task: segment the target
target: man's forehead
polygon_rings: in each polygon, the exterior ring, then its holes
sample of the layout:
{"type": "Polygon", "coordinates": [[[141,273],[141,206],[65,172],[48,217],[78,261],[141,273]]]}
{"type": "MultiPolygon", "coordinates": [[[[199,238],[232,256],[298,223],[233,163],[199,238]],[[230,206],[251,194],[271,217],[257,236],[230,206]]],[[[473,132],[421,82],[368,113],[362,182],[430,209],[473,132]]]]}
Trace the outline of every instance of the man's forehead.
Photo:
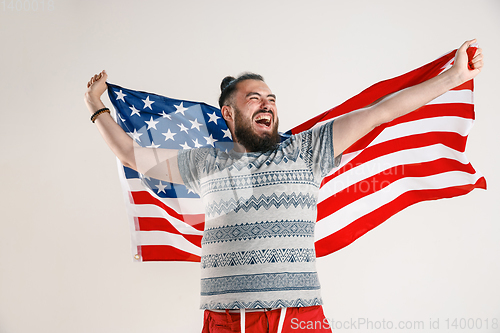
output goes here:
{"type": "Polygon", "coordinates": [[[238,83],[237,90],[237,91],[245,96],[250,93],[254,92],[267,95],[272,94],[272,92],[265,82],[258,80],[249,79],[238,83]]]}

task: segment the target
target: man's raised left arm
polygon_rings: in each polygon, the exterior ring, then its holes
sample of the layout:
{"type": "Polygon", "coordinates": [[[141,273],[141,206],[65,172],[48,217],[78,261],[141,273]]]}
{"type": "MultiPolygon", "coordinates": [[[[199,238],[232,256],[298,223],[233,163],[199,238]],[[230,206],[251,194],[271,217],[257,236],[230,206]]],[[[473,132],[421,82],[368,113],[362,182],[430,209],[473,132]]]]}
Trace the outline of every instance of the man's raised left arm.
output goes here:
{"type": "Polygon", "coordinates": [[[483,57],[482,50],[478,47],[471,62],[472,69],[468,68],[468,62],[467,50],[470,45],[476,42],[476,40],[471,40],[465,42],[457,51],[454,64],[451,68],[437,76],[419,84],[402,90],[396,93],[386,97],[374,105],[358,110],[337,118],[333,124],[333,141],[335,156],[340,154],[355,142],[376,127],[415,110],[426,104],[451,89],[474,78],[481,70],[483,66],[483,57]]]}

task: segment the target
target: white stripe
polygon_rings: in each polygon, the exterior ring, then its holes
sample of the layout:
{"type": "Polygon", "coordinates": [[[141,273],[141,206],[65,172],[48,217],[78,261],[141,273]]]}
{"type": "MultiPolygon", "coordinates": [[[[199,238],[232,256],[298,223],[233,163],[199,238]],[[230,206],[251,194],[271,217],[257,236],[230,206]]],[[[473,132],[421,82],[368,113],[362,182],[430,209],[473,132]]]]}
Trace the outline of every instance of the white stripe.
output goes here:
{"type": "Polygon", "coordinates": [[[458,171],[443,173],[425,177],[409,177],[401,179],[392,183],[386,187],[370,195],[364,197],[346,206],[334,213],[316,223],[315,236],[315,242],[338,231],[357,219],[390,202],[402,194],[410,190],[440,189],[449,187],[473,184],[482,176],[480,173],[470,174],[458,171]]]}
{"type": "Polygon", "coordinates": [[[277,333],[282,333],[283,326],[287,308],[282,306],[279,319],[279,323],[277,331],[277,333]]]}
{"type": "Polygon", "coordinates": [[[458,103],[473,104],[473,92],[467,88],[463,90],[451,90],[445,93],[433,100],[425,105],[442,104],[451,104],[458,103]]]}
{"type": "Polygon", "coordinates": [[[135,178],[133,179],[127,179],[130,191],[134,192],[137,191],[146,191],[152,194],[156,198],[161,201],[166,205],[174,210],[180,214],[204,214],[203,205],[202,199],[196,198],[162,198],[158,197],[156,193],[150,189],[144,186],[140,179],[135,178]]]}
{"type": "Polygon", "coordinates": [[[245,319],[245,310],[246,309],[242,308],[240,310],[240,329],[241,333],[245,333],[246,328],[245,319]]]}
{"type": "Polygon", "coordinates": [[[397,138],[400,138],[418,134],[422,134],[432,132],[454,132],[462,136],[467,136],[469,133],[473,125],[473,120],[465,118],[450,116],[444,116],[446,117],[429,118],[421,119],[409,122],[402,123],[388,127],[381,132],[368,146],[368,147],[397,138]]]}
{"type": "Polygon", "coordinates": [[[383,171],[399,165],[428,162],[441,158],[447,158],[456,160],[463,164],[469,163],[465,155],[446,146],[438,144],[423,147],[399,151],[373,159],[355,167],[339,175],[331,180],[320,189],[318,197],[318,202],[322,201],[352,185],[383,171]]]}
{"type": "Polygon", "coordinates": [[[169,245],[177,248],[183,251],[194,254],[194,255],[201,256],[201,248],[200,248],[188,241],[180,235],[165,232],[161,231],[149,231],[145,232],[136,232],[136,234],[138,245],[169,245]]]}

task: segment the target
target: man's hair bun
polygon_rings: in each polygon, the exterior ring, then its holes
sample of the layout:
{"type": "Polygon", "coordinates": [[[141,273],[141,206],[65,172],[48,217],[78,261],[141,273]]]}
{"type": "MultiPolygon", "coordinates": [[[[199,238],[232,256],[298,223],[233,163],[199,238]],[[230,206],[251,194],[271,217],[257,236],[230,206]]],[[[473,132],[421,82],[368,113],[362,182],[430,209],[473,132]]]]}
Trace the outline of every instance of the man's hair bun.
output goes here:
{"type": "Polygon", "coordinates": [[[246,80],[259,80],[265,82],[262,76],[257,74],[251,73],[245,73],[235,78],[231,76],[226,76],[222,81],[220,86],[221,90],[221,94],[219,98],[219,103],[220,109],[229,102],[236,91],[236,87],[239,82],[246,80]]]}
{"type": "Polygon", "coordinates": [[[223,90],[224,92],[224,90],[231,82],[235,80],[235,78],[231,76],[226,76],[222,81],[220,87],[222,92],[223,90]]]}

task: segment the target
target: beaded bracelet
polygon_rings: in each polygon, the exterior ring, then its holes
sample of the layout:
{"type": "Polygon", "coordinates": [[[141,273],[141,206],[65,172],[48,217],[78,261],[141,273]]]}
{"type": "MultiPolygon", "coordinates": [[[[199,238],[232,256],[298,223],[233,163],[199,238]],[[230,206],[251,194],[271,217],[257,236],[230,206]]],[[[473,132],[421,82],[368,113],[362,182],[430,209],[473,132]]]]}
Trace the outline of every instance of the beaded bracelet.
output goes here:
{"type": "Polygon", "coordinates": [[[98,110],[91,116],[91,121],[94,123],[98,116],[105,112],[110,113],[110,110],[107,108],[103,108],[98,110]]]}

